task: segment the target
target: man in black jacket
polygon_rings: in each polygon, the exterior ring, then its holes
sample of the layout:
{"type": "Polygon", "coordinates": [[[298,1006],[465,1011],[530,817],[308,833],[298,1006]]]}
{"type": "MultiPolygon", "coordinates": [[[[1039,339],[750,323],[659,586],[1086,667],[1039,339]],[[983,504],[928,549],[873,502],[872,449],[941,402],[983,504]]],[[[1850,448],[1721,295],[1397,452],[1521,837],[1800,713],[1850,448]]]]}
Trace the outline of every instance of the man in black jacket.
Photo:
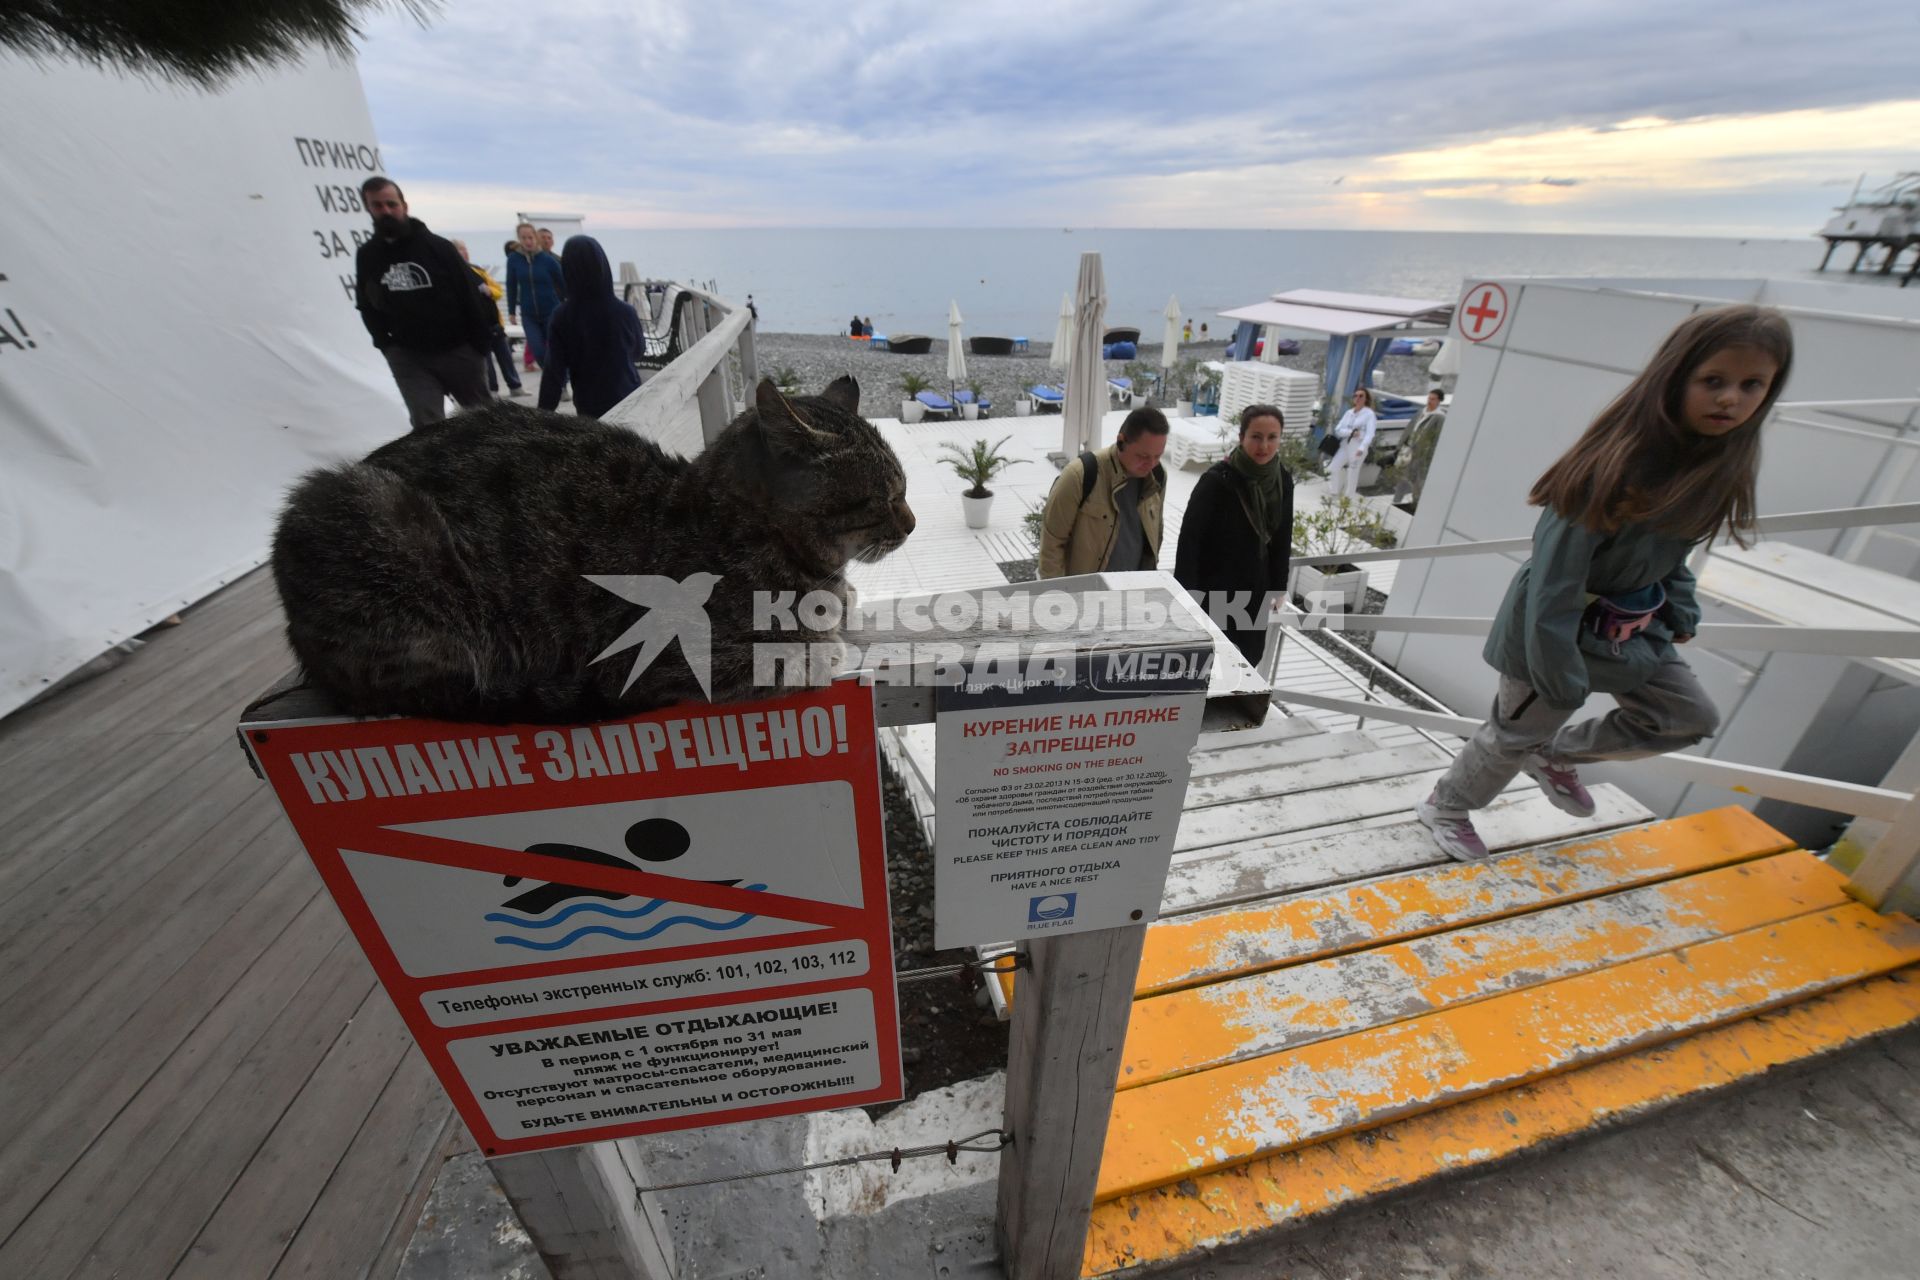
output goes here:
{"type": "Polygon", "coordinates": [[[386,357],[415,429],[444,420],[444,400],[449,395],[463,408],[477,407],[491,400],[485,384],[485,351],[496,311],[453,245],[410,216],[402,192],[390,179],[375,176],[362,184],[362,203],[372,218],[375,234],[357,252],[357,307],[377,349],[386,357]]]}

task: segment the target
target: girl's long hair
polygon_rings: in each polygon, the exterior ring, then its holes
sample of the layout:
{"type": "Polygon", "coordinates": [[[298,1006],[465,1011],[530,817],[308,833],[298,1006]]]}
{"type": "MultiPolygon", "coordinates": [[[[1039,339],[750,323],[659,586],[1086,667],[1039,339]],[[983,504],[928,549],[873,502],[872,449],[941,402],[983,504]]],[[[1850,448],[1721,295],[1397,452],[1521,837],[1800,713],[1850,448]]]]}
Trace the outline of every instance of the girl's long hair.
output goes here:
{"type": "Polygon", "coordinates": [[[1693,542],[1709,538],[1724,528],[1736,543],[1746,546],[1753,529],[1761,427],[1787,382],[1792,360],[1793,338],[1785,315],[1772,308],[1738,305],[1697,313],[1675,328],[1643,371],[1596,418],[1575,444],[1536,481],[1529,494],[1529,504],[1550,507],[1569,520],[1609,534],[1629,523],[1640,523],[1693,542]],[[1699,366],[1718,352],[1732,346],[1749,346],[1771,357],[1778,366],[1765,398],[1748,420],[1723,437],[1697,435],[1683,421],[1683,404],[1688,383],[1699,366]]]}

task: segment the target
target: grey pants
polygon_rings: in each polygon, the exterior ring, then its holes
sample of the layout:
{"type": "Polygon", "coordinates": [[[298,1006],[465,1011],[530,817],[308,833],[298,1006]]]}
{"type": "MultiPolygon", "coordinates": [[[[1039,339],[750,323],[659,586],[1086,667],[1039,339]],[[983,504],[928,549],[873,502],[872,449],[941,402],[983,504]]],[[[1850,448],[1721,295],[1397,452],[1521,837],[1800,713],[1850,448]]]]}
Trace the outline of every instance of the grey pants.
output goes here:
{"type": "Polygon", "coordinates": [[[1482,725],[1435,787],[1435,805],[1442,810],[1466,811],[1485,807],[1515,778],[1526,755],[1533,752],[1567,764],[1642,758],[1677,751],[1712,735],[1719,726],[1719,714],[1689,666],[1675,655],[1638,688],[1613,695],[1618,707],[1604,716],[1566,724],[1575,712],[1550,708],[1527,683],[1502,675],[1490,718],[1482,725]]]}
{"type": "Polygon", "coordinates": [[[461,408],[479,407],[492,401],[486,386],[484,353],[475,348],[462,345],[438,353],[391,346],[384,349],[384,353],[407,408],[412,428],[416,429],[445,420],[444,398],[451,396],[461,408]]]}

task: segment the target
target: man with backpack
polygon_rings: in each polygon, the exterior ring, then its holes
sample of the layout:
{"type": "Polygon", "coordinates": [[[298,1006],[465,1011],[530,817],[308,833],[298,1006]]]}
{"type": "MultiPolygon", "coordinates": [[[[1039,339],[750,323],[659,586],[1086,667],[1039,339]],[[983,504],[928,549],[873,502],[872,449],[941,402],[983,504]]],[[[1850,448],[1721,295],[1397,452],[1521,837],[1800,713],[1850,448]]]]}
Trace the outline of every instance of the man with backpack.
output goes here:
{"type": "Polygon", "coordinates": [[[1095,452],[1086,452],[1067,464],[1052,488],[1043,511],[1039,553],[1039,576],[1044,579],[1106,571],[1131,571],[1156,569],[1161,540],[1166,474],[1159,462],[1166,448],[1169,425],[1161,411],[1150,407],[1133,410],[1122,424],[1115,444],[1095,452]]]}

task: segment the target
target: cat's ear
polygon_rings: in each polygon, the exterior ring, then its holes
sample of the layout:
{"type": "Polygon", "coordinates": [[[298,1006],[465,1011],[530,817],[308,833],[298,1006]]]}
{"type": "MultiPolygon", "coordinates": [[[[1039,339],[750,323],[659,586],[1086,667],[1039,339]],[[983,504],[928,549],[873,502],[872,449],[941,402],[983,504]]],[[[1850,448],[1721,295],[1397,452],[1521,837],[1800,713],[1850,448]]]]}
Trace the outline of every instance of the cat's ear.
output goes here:
{"type": "Polygon", "coordinates": [[[856,380],[850,375],[842,375],[827,386],[820,394],[821,398],[850,413],[858,415],[860,402],[860,390],[856,380]]]}
{"type": "Polygon", "coordinates": [[[799,410],[779,389],[771,378],[763,378],[756,390],[756,409],[762,434],[770,445],[797,452],[815,450],[835,439],[834,433],[817,429],[804,418],[799,410]]]}

